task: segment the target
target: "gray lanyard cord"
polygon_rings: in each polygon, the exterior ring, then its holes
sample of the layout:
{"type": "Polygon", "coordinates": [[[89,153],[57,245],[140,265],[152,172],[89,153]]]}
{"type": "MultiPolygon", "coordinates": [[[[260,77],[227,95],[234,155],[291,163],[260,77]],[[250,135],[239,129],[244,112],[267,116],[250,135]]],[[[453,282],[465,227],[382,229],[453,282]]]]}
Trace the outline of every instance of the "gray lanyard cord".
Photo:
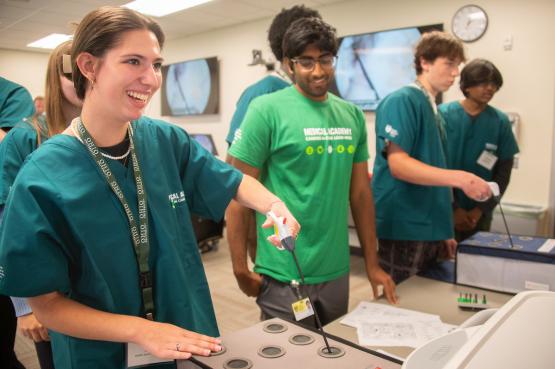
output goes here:
{"type": "Polygon", "coordinates": [[[442,143],[445,150],[446,142],[446,137],[445,122],[443,118],[439,112],[436,104],[432,96],[426,89],[419,80],[415,80],[414,85],[424,93],[427,98],[434,113],[434,117],[436,126],[438,130],[440,137],[442,143]]]}
{"type": "MultiPolygon", "coordinates": [[[[414,86],[421,90],[428,99],[434,113],[434,118],[439,135],[440,136],[441,146],[444,158],[447,162],[447,139],[445,125],[445,121],[439,112],[436,104],[432,96],[426,89],[418,79],[414,81],[414,86]]],[[[450,195],[451,203],[455,202],[454,201],[454,194],[453,190],[450,190],[450,195]]]]}
{"type": "Polygon", "coordinates": [[[127,216],[135,252],[140,272],[140,286],[142,290],[143,304],[146,317],[152,320],[154,312],[152,285],[152,276],[149,269],[148,258],[150,248],[148,231],[149,233],[147,207],[147,198],[139,162],[135,150],[132,131],[128,128],[130,147],[130,152],[137,192],[139,219],[139,226],[138,226],[134,215],[130,208],[129,204],[116,179],[112,173],[105,159],[96,145],[90,134],[86,129],[80,117],[79,117],[76,124],[77,132],[81,139],[103,174],[107,182],[118,199],[121,203],[127,216]]]}

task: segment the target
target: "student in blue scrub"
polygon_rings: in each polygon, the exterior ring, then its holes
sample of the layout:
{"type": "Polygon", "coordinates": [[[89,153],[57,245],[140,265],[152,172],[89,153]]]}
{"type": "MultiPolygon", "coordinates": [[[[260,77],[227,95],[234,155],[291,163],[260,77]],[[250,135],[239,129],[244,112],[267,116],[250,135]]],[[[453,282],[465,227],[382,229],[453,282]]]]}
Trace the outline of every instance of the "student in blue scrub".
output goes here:
{"type": "MultiPolygon", "coordinates": [[[[283,36],[291,24],[297,19],[313,17],[321,18],[319,12],[301,5],[297,5],[288,9],[284,9],[275,16],[268,31],[268,41],[275,57],[280,63],[279,69],[245,89],[236,105],[236,110],[231,120],[229,133],[225,139],[230,147],[233,142],[236,132],[240,132],[240,126],[252,101],[256,98],[288,87],[291,83],[291,78],[289,70],[284,62],[284,58],[282,46],[283,36]]],[[[247,219],[232,217],[226,217],[227,225],[227,239],[234,243],[243,244],[244,248],[239,250],[240,268],[234,271],[241,290],[249,296],[256,296],[258,292],[257,284],[252,281],[253,276],[258,282],[260,277],[254,273],[249,276],[245,276],[243,271],[247,270],[246,258],[247,252],[252,261],[255,262],[257,245],[256,224],[254,213],[250,212],[247,219]],[[234,228],[236,222],[242,222],[250,224],[246,238],[241,234],[228,231],[234,228]]],[[[227,153],[226,162],[231,163],[231,156],[227,153]]],[[[233,208],[237,205],[232,202],[229,209],[233,208]]]]}
{"type": "Polygon", "coordinates": [[[20,85],[6,79],[0,76],[0,142],[1,142],[9,130],[22,119],[31,115],[34,113],[34,104],[31,96],[27,89],[20,85]]]}
{"type": "MultiPolygon", "coordinates": [[[[514,157],[519,151],[509,120],[506,114],[488,104],[503,84],[503,79],[501,74],[494,64],[484,59],[475,59],[466,65],[461,71],[460,88],[466,98],[462,100],[440,105],[439,110],[446,122],[447,150],[447,161],[449,168],[473,173],[486,181],[492,181],[498,183],[501,195],[505,192],[510,180],[514,157]]],[[[485,202],[477,202],[467,196],[460,190],[454,190],[454,220],[455,234],[458,241],[465,239],[478,231],[489,231],[491,226],[493,211],[497,203],[493,198],[485,202]]]]}
{"type": "MultiPolygon", "coordinates": [[[[64,74],[62,62],[64,54],[70,55],[71,47],[71,41],[63,43],[54,49],[49,58],[46,79],[46,96],[47,114],[35,114],[26,118],[9,131],[5,138],[0,144],[0,209],[3,209],[10,189],[16,176],[28,155],[32,152],[42,143],[55,134],[61,133],[72,119],[80,114],[82,103],[77,97],[71,79],[71,75],[64,74]]],[[[41,369],[54,368],[52,358],[51,346],[47,329],[38,321],[24,298],[12,298],[13,303],[18,321],[18,327],[22,335],[34,341],[41,369]]],[[[37,106],[37,99],[35,99],[35,109],[37,106]]]]}
{"type": "Polygon", "coordinates": [[[374,163],[373,186],[376,210],[376,226],[379,243],[380,264],[398,283],[435,263],[439,256],[455,257],[456,243],[453,236],[451,201],[451,188],[458,188],[473,199],[488,199],[492,194],[486,182],[472,173],[447,169],[445,154],[445,128],[435,102],[436,94],[447,91],[459,74],[459,65],[465,59],[463,46],[460,41],[445,33],[436,31],[424,34],[415,49],[414,62],[417,76],[415,82],[388,95],[379,105],[376,114],[376,150],[378,154],[374,163]]]}
{"type": "MultiPolygon", "coordinates": [[[[34,113],[34,105],[30,94],[25,88],[15,83],[4,78],[0,77],[0,143],[3,140],[7,132],[15,125],[24,118],[34,113]]],[[[0,367],[8,369],[21,369],[25,367],[18,360],[14,351],[14,346],[17,324],[16,317],[12,303],[9,297],[0,293],[0,323],[2,321],[0,339],[0,367]]],[[[2,218],[2,209],[0,206],[0,223],[2,218]]]]}
{"type": "Polygon", "coordinates": [[[56,368],[124,368],[128,359],[143,365],[147,359],[142,350],[169,363],[156,363],[151,368],[176,368],[173,359],[188,359],[192,354],[203,355],[220,350],[218,331],[206,278],[190,221],[190,211],[209,218],[220,218],[231,198],[262,213],[271,211],[287,219],[292,234],[296,236],[300,227],[281,200],[256,182],[215,158],[177,126],[142,116],[144,109],[161,84],[161,49],[165,37],[157,23],[135,11],[121,7],[102,7],[86,15],[76,30],[71,54],[74,85],[79,98],[83,99],[82,112],[63,133],[51,138],[37,149],[22,168],[8,196],[0,236],[0,293],[27,298],[38,319],[50,330],[56,368]]]}

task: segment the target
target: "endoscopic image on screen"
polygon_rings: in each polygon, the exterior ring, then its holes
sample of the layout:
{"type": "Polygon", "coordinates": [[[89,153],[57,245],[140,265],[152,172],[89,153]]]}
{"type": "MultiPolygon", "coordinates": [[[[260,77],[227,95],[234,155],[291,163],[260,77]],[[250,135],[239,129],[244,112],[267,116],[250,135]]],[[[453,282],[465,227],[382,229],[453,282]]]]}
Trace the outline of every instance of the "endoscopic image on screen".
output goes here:
{"type": "Polygon", "coordinates": [[[208,59],[200,59],[173,64],[164,67],[163,71],[164,77],[164,84],[162,94],[162,101],[163,115],[178,116],[186,115],[213,114],[217,113],[217,61],[215,57],[208,59]]]}
{"type": "Polygon", "coordinates": [[[190,134],[190,136],[196,140],[201,146],[214,155],[218,155],[212,136],[213,135],[207,134],[190,134]]]}
{"type": "MultiPolygon", "coordinates": [[[[420,37],[424,27],[407,28],[344,37],[341,41],[338,54],[335,77],[335,85],[331,89],[344,99],[354,103],[366,111],[372,111],[376,109],[380,101],[390,93],[414,81],[416,76],[413,64],[413,56],[414,48],[420,37]]],[[[436,26],[427,26],[427,28],[436,26]]]]}

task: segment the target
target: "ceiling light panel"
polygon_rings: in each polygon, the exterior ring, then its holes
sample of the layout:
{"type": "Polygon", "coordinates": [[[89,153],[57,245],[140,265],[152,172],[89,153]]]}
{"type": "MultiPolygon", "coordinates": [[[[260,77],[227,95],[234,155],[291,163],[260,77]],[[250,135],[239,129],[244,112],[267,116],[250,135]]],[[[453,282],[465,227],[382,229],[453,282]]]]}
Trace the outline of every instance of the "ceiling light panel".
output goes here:
{"type": "Polygon", "coordinates": [[[167,0],[163,1],[157,0],[136,0],[124,5],[124,6],[150,16],[160,17],[180,11],[206,3],[212,0],[167,0]]]}

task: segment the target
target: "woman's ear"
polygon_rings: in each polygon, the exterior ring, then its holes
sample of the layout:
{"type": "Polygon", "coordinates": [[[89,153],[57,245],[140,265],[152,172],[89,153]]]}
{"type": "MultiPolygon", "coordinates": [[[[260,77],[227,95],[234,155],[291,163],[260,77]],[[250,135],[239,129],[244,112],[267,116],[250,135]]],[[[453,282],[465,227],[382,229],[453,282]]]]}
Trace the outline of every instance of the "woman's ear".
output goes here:
{"type": "Polygon", "coordinates": [[[96,74],[98,70],[99,58],[87,52],[82,52],[77,56],[76,60],[76,64],[79,69],[81,73],[91,83],[91,87],[95,83],[96,79],[96,74]]]}

